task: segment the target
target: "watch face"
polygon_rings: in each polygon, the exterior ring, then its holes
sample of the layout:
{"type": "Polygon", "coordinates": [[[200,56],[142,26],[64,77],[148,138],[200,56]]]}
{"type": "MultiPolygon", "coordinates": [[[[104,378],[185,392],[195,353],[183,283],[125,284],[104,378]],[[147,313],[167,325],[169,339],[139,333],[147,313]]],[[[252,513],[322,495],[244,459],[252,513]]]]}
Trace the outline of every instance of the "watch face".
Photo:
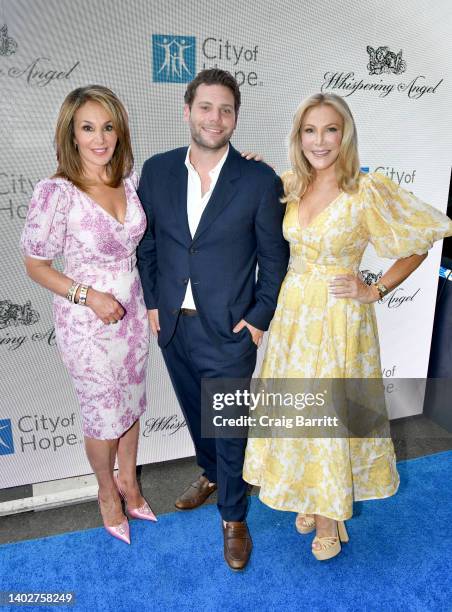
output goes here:
{"type": "Polygon", "coordinates": [[[379,292],[381,297],[384,297],[388,292],[388,291],[387,287],[383,284],[379,283],[377,286],[379,292]]]}

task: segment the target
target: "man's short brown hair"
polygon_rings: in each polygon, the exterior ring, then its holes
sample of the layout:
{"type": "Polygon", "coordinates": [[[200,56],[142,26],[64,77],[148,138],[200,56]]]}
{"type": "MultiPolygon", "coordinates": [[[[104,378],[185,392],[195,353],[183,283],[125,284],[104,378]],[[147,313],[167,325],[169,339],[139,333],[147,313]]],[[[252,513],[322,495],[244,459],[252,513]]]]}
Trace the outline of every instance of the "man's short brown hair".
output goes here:
{"type": "Polygon", "coordinates": [[[206,69],[198,73],[196,77],[188,84],[184,97],[185,103],[191,108],[198,86],[202,84],[209,85],[221,85],[230,89],[234,97],[234,102],[235,114],[237,115],[240,107],[241,97],[239,86],[235,78],[227,71],[216,68],[206,69]]]}

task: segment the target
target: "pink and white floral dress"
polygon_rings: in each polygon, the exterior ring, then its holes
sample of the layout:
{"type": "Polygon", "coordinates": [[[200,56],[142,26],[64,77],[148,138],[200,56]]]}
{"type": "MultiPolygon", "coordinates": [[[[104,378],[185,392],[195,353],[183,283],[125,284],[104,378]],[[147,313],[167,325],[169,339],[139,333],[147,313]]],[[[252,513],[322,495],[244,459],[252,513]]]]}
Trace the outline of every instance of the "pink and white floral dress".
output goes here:
{"type": "Polygon", "coordinates": [[[21,240],[22,252],[29,257],[52,260],[61,253],[64,258],[64,273],[76,282],[87,284],[100,291],[112,294],[122,305],[126,314],[117,325],[105,325],[89,307],[74,304],[55,294],[53,311],[57,344],[63,360],[72,378],[81,407],[83,432],[86,437],[98,439],[116,439],[129,429],[146,409],[146,375],[149,341],[149,329],[142,289],[136,263],[135,250],[145,230],[146,218],[136,192],[136,175],[124,179],[127,207],[124,224],[120,223],[85,193],[65,179],[45,179],[36,185],[30,204],[21,240]]]}

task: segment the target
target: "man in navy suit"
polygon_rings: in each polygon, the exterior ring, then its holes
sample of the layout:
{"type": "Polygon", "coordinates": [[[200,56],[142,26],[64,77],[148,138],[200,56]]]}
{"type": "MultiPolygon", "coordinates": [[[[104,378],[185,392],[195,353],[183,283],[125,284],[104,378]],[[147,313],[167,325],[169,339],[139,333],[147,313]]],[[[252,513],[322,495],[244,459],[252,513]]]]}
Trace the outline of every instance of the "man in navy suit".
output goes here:
{"type": "Polygon", "coordinates": [[[256,365],[256,352],[273,316],[281,283],[286,272],[288,260],[288,246],[282,235],[283,206],[279,200],[282,193],[281,181],[269,166],[244,159],[229,143],[236,126],[240,102],[240,90],[233,76],[219,68],[201,71],[188,86],[185,95],[184,119],[190,125],[191,145],[154,156],[144,163],[138,193],[148,219],[147,230],[138,249],[138,263],[152,332],[156,335],[177,396],[188,425],[195,446],[197,461],[204,473],[176,500],[176,508],[187,510],[201,505],[214,490],[218,489],[218,506],[223,522],[225,560],[232,569],[243,569],[248,561],[252,545],[245,519],[247,508],[247,486],[241,477],[246,439],[209,438],[201,436],[201,378],[250,379],[256,365]]]}

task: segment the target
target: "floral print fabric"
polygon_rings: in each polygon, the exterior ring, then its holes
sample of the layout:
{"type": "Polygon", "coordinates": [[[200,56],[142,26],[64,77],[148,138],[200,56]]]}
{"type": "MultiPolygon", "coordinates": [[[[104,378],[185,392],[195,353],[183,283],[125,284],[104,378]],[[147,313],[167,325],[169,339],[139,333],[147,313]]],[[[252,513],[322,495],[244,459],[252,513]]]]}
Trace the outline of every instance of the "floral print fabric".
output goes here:
{"type": "Polygon", "coordinates": [[[81,408],[83,434],[89,438],[114,439],[129,429],[146,409],[146,373],[149,342],[149,330],[146,309],[136,263],[135,250],[145,230],[146,220],[136,192],[136,175],[123,180],[128,204],[123,225],[86,194],[64,179],[45,179],[36,185],[30,204],[21,240],[22,253],[30,257],[51,260],[62,253],[64,260],[64,273],[75,281],[92,286],[96,290],[112,294],[122,305],[127,314],[115,325],[105,325],[90,308],[68,302],[65,298],[55,295],[53,310],[57,344],[63,360],[72,378],[81,408]]]}
{"type": "MultiPolygon", "coordinates": [[[[426,252],[436,240],[452,234],[452,222],[444,215],[397,186],[379,173],[360,176],[359,189],[355,194],[342,193],[304,229],[300,228],[297,201],[288,202],[283,225],[285,238],[290,242],[291,255],[288,272],[282,285],[274,318],[271,325],[266,353],[260,378],[314,379],[323,378],[352,378],[361,379],[381,377],[380,351],[374,305],[360,304],[357,300],[336,298],[328,293],[328,280],[337,274],[358,272],[362,256],[367,244],[371,241],[380,257],[399,258],[426,252]]],[[[260,497],[263,502],[276,509],[318,514],[338,520],[351,518],[353,501],[386,497],[395,493],[399,483],[392,441],[386,437],[344,439],[334,438],[250,438],[247,446],[243,476],[246,481],[261,487],[260,497]]]]}

